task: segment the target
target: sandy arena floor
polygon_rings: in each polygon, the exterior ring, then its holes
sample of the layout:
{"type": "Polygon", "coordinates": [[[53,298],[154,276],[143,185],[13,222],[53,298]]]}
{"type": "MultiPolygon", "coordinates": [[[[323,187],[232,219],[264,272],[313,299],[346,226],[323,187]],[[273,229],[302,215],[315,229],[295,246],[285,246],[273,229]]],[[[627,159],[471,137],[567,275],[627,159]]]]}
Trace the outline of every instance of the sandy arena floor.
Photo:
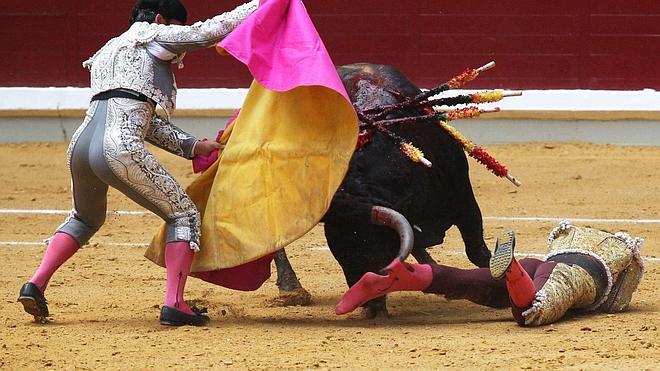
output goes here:
{"type": "MultiPolygon", "coordinates": [[[[340,269],[327,249],[321,227],[317,227],[286,250],[302,282],[315,298],[312,306],[283,308],[270,305],[278,293],[273,278],[255,293],[234,292],[191,278],[186,296],[208,306],[213,322],[206,328],[167,328],[157,322],[164,284],[164,271],[141,256],[159,220],[152,215],[111,215],[99,234],[55,275],[47,291],[52,318],[48,325],[35,324],[16,301],[18,289],[35,271],[45,247],[36,243],[48,237],[66,216],[29,213],[0,213],[0,260],[4,262],[0,276],[0,369],[157,369],[170,368],[304,369],[315,368],[369,369],[440,368],[471,369],[513,368],[521,369],[657,369],[660,356],[658,337],[660,292],[660,224],[623,221],[596,221],[577,223],[612,230],[623,230],[645,239],[646,274],[628,312],[612,315],[571,316],[556,324],[538,328],[519,328],[511,319],[510,311],[484,308],[465,301],[452,301],[419,293],[394,293],[389,300],[390,318],[364,319],[358,314],[341,317],[334,315],[334,306],[346,288],[340,269]]],[[[577,144],[488,146],[488,150],[525,183],[518,189],[506,181],[495,177],[470,160],[473,185],[485,217],[547,217],[607,219],[660,219],[660,147],[625,147],[577,144]]],[[[64,210],[70,208],[69,179],[65,164],[66,144],[0,145],[0,209],[47,209],[64,210]]],[[[546,237],[556,221],[485,219],[485,226],[489,244],[502,227],[513,227],[518,233],[519,253],[544,253],[546,237]]],[[[469,268],[458,233],[452,228],[444,245],[431,250],[438,262],[469,268]]],[[[188,162],[157,150],[157,155],[184,185],[194,179],[188,162]]],[[[113,190],[109,196],[109,210],[137,210],[141,209],[113,190]]]]}

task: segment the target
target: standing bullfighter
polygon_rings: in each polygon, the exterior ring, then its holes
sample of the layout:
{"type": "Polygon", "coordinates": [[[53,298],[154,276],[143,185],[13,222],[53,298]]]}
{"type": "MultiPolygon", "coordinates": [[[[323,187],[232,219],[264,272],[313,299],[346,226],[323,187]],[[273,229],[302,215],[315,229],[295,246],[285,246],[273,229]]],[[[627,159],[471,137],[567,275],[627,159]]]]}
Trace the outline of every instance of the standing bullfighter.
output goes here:
{"type": "Polygon", "coordinates": [[[497,240],[496,249],[490,262],[490,268],[462,269],[436,264],[407,264],[396,260],[389,267],[390,273],[386,276],[368,273],[345,294],[336,308],[337,315],[350,312],[370,299],[395,291],[419,291],[442,295],[450,299],[466,299],[478,304],[496,308],[511,307],[516,322],[522,326],[537,326],[552,323],[561,319],[570,308],[585,311],[601,310],[608,313],[623,311],[628,307],[633,293],[637,288],[643,273],[643,262],[639,251],[643,241],[621,232],[614,234],[590,228],[572,226],[567,222],[563,222],[549,234],[549,253],[544,260],[526,258],[518,261],[514,258],[515,234],[511,231],[503,233],[497,240]]]}
{"type": "Polygon", "coordinates": [[[69,147],[68,156],[72,179],[73,211],[52,237],[40,266],[32,278],[20,289],[19,300],[26,311],[40,321],[49,315],[44,292],[53,273],[94,235],[105,221],[107,186],[112,186],[166,221],[168,232],[165,256],[167,271],[165,302],[160,315],[160,323],[167,325],[205,325],[209,317],[184,302],[183,294],[194,253],[199,249],[200,221],[198,210],[180,185],[145,147],[145,140],[180,156],[190,158],[200,154],[206,155],[221,145],[217,143],[198,140],[155,114],[156,104],[163,108],[168,118],[175,105],[176,87],[172,66],[182,66],[181,61],[186,52],[212,46],[232,31],[259,6],[256,0],[205,21],[186,26],[187,11],[178,0],[139,0],[133,10],[130,28],[119,36],[110,40],[92,57],[82,64],[91,70],[91,89],[94,95],[83,123],[74,134],[69,147]]]}

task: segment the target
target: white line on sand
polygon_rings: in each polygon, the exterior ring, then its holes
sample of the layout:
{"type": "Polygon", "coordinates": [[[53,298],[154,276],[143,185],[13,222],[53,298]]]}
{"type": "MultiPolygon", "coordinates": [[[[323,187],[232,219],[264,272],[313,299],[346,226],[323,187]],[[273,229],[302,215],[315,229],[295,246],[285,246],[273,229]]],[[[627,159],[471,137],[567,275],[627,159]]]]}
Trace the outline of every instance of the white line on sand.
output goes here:
{"type": "MultiPolygon", "coordinates": [[[[489,217],[487,216],[482,218],[486,221],[519,221],[542,222],[558,222],[562,220],[567,219],[573,222],[582,223],[626,223],[635,224],[660,223],[660,219],[607,219],[585,218],[568,218],[546,217],[489,217]]],[[[0,209],[0,214],[36,214],[59,215],[66,215],[70,213],[70,210],[44,210],[22,209],[0,209]]],[[[7,246],[37,246],[44,245],[44,242],[0,241],[0,245],[7,246]]],[[[108,214],[115,215],[154,215],[146,211],[137,211],[117,210],[108,212],[108,214]]],[[[147,246],[147,243],[105,243],[104,241],[103,245],[118,247],[134,247],[147,246]]],[[[463,252],[444,251],[444,253],[451,255],[456,255],[463,254],[463,252]]],[[[522,256],[532,256],[543,257],[545,254],[519,254],[522,256]]],[[[645,257],[645,260],[657,262],[660,258],[645,257]]],[[[328,250],[327,246],[320,248],[312,248],[312,250],[328,250]]]]}
{"type": "Polygon", "coordinates": [[[618,223],[641,224],[645,224],[660,223],[660,219],[609,219],[587,218],[577,218],[563,217],[564,218],[555,217],[491,217],[487,216],[482,219],[488,221],[520,221],[543,222],[559,222],[563,220],[568,220],[577,223],[618,223]]]}
{"type": "MultiPolygon", "coordinates": [[[[49,210],[27,209],[0,209],[0,214],[36,214],[59,215],[66,215],[70,214],[71,210],[49,210]]],[[[147,211],[129,211],[117,210],[107,212],[107,214],[114,215],[154,215],[147,211]]]]}
{"type": "MultiPolygon", "coordinates": [[[[641,224],[653,224],[660,223],[660,219],[612,219],[590,218],[551,217],[525,217],[489,216],[485,216],[482,220],[489,221],[519,221],[542,222],[558,222],[564,220],[569,220],[575,223],[618,223],[641,224]]],[[[0,209],[0,214],[37,214],[60,215],[68,215],[71,210],[43,210],[21,209],[0,209]]],[[[116,210],[107,212],[112,215],[154,215],[147,211],[143,211],[116,210]]]]}

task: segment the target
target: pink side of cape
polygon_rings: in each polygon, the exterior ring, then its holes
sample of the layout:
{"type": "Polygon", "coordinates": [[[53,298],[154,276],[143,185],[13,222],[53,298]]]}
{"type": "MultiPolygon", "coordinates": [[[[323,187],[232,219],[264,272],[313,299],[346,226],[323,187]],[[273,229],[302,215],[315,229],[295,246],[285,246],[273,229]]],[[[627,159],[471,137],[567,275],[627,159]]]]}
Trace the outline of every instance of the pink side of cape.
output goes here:
{"type": "Polygon", "coordinates": [[[333,63],[302,2],[298,0],[262,0],[259,8],[228,36],[219,43],[220,47],[247,66],[256,80],[268,89],[276,91],[286,91],[301,86],[322,86],[336,91],[350,101],[333,63]]]}
{"type": "MultiPolygon", "coordinates": [[[[302,86],[315,86],[326,87],[339,93],[350,103],[348,96],[329,55],[301,0],[261,0],[260,7],[220,43],[220,47],[247,66],[254,78],[263,86],[274,91],[284,92],[302,86]]],[[[213,271],[192,273],[193,276],[218,285],[237,290],[249,291],[258,289],[270,276],[271,262],[276,254],[272,254],[234,268],[213,271]]],[[[214,162],[209,159],[199,159],[195,170],[204,170],[214,162]]]]}

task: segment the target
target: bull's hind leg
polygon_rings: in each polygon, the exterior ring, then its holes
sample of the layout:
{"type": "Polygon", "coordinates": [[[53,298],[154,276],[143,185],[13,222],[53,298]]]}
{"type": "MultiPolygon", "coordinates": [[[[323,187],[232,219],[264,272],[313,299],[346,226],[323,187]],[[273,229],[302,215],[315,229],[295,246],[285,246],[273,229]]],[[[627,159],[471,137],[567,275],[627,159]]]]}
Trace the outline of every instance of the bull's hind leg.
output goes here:
{"type": "Polygon", "coordinates": [[[483,231],[483,222],[481,212],[473,193],[471,186],[467,184],[468,190],[460,209],[460,214],[456,223],[464,242],[466,254],[469,260],[475,265],[479,267],[488,267],[491,256],[491,253],[484,240],[483,231]]]}
{"type": "Polygon", "coordinates": [[[279,297],[272,301],[273,304],[279,306],[305,306],[311,304],[311,296],[308,291],[304,289],[300,283],[298,278],[289,261],[284,249],[281,249],[274,258],[277,272],[277,279],[276,284],[279,289],[279,297]]]}
{"type": "Polygon", "coordinates": [[[434,259],[428,252],[425,248],[420,248],[422,249],[414,249],[412,252],[413,257],[416,259],[419,264],[437,264],[437,263],[434,259]]]}

